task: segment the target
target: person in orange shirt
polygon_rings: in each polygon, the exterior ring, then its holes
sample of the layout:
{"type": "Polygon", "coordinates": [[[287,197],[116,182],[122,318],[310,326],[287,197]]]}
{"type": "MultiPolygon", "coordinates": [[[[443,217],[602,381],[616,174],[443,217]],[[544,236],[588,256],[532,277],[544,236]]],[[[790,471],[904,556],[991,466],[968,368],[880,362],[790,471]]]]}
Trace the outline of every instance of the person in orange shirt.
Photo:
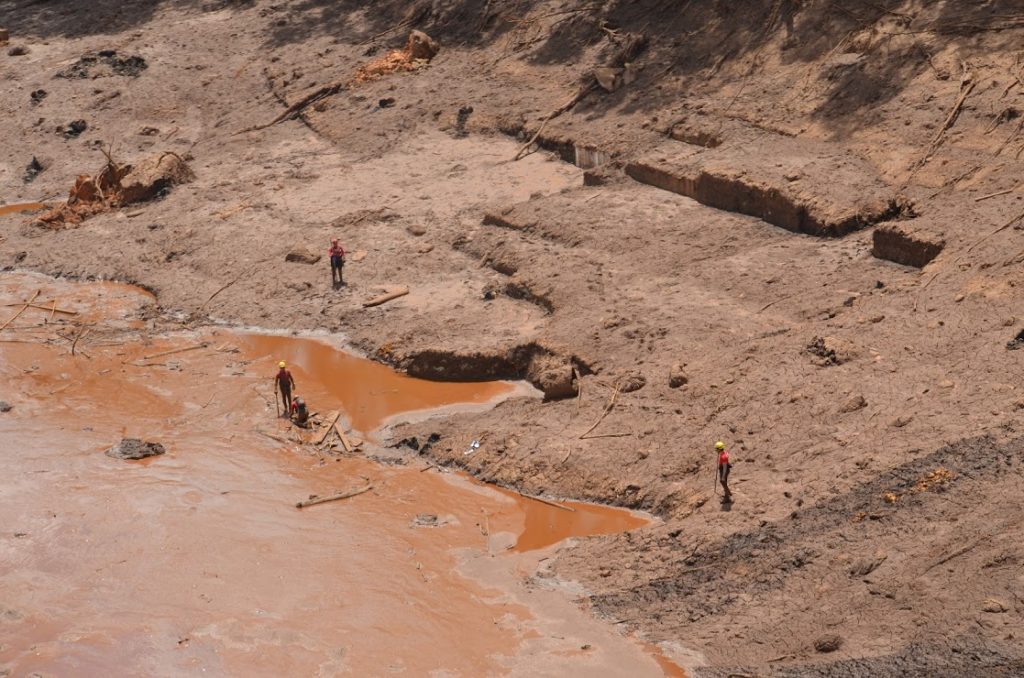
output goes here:
{"type": "Polygon", "coordinates": [[[724,442],[720,441],[715,444],[716,451],[718,451],[717,478],[721,484],[724,492],[722,499],[722,503],[732,503],[731,491],[728,485],[728,479],[731,468],[730,458],[728,452],[726,451],[724,442]]]}

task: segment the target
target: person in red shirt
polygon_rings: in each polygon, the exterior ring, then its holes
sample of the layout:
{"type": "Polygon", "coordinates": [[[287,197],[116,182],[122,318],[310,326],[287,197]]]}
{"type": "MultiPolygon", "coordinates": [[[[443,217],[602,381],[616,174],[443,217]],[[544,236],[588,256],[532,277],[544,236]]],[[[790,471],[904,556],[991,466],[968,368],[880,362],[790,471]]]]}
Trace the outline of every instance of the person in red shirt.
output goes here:
{"type": "Polygon", "coordinates": [[[731,503],[732,499],[731,492],[728,485],[728,479],[731,468],[729,455],[725,448],[725,443],[720,441],[715,444],[715,447],[718,452],[717,475],[718,480],[721,484],[724,492],[722,499],[722,503],[731,503]]]}
{"type": "Polygon", "coordinates": [[[331,245],[328,252],[331,268],[333,286],[337,287],[345,284],[343,280],[343,268],[345,261],[345,250],[339,243],[338,238],[331,239],[331,245]]]}
{"type": "Polygon", "coordinates": [[[291,406],[292,397],[291,396],[292,392],[295,388],[295,382],[290,372],[286,368],[286,363],[282,361],[278,364],[279,370],[275,377],[275,390],[279,393],[284,405],[282,417],[288,418],[291,406]]]}

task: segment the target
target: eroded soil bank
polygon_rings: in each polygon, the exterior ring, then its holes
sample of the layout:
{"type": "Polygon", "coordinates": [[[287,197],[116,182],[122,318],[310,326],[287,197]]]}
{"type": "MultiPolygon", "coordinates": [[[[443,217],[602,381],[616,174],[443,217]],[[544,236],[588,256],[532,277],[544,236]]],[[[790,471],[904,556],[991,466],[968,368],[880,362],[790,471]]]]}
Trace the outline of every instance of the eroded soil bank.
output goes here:
{"type": "Polygon", "coordinates": [[[550,555],[543,549],[565,538],[637,528],[650,521],[629,512],[571,502],[566,510],[434,469],[373,444],[379,425],[406,412],[421,417],[460,407],[483,407],[497,398],[532,397],[510,383],[446,384],[419,382],[315,340],[210,329],[150,338],[155,299],[139,289],[115,283],[72,284],[24,274],[5,274],[0,281],[0,302],[9,318],[33,301],[0,335],[3,397],[14,408],[1,416],[0,571],[2,578],[0,668],[16,675],[419,675],[440,671],[448,675],[594,675],[595,670],[624,675],[661,675],[657,655],[589,618],[568,599],[543,565],[550,555]],[[278,359],[289,360],[302,393],[314,409],[342,408],[365,453],[389,456],[390,465],[297,443],[283,444],[259,432],[297,441],[311,437],[274,417],[269,378],[278,359]],[[138,463],[110,459],[102,451],[124,436],[160,441],[167,453],[138,463]],[[370,484],[373,490],[348,500],[297,510],[296,501],[370,484]],[[540,584],[525,585],[522,576],[534,573],[540,584]]]}

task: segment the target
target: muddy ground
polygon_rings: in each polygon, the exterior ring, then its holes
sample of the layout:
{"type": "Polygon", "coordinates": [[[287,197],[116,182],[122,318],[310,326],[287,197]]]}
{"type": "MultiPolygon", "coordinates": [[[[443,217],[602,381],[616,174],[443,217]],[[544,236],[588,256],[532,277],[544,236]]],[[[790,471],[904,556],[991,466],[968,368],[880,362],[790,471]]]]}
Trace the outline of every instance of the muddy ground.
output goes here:
{"type": "Polygon", "coordinates": [[[46,231],[20,216],[3,216],[0,265],[80,278],[100,277],[135,282],[156,293],[165,326],[215,322],[335,331],[372,356],[431,378],[525,378],[549,392],[549,401],[511,400],[488,412],[410,426],[394,437],[442,435],[425,453],[494,482],[527,490],[650,509],[667,524],[636,535],[594,539],[560,557],[557,576],[582,583],[593,611],[670,648],[699,675],[948,675],[1020,673],[1021,578],[1020,355],[1009,342],[1022,330],[1020,304],[1024,74],[1018,52],[1024,21],[1017,2],[741,2],[475,3],[238,2],[38,3],[0,2],[0,22],[27,54],[1,57],[0,194],[8,204],[65,195],[79,174],[99,171],[105,147],[124,162],[171,150],[189,161],[197,177],[156,201],[95,216],[76,228],[46,231]],[[401,45],[414,26],[436,38],[442,49],[429,65],[367,83],[352,83],[357,67],[401,45]],[[343,289],[332,289],[326,262],[286,263],[285,255],[297,246],[323,255],[333,234],[352,252],[343,289]],[[713,494],[712,443],[723,438],[733,452],[736,504],[721,511],[713,494]],[[80,79],[54,76],[101,49],[145,59],[146,69],[104,66],[80,79]],[[291,104],[326,87],[333,91],[294,117],[271,125],[291,104]],[[369,310],[361,302],[402,285],[409,295],[369,310]],[[595,83],[595,67],[608,76],[622,85],[610,93],[595,83]],[[540,148],[515,161],[522,144],[537,132],[540,148]],[[33,155],[45,169],[25,182],[33,155]],[[75,137],[68,126],[78,119],[89,126],[75,137]]]}

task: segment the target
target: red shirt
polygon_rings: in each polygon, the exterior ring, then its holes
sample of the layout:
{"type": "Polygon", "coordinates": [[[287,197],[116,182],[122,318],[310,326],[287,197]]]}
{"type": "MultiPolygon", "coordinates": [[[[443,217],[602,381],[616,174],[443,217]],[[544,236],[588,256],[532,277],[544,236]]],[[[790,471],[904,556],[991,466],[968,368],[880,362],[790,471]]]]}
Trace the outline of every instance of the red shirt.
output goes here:
{"type": "Polygon", "coordinates": [[[280,369],[276,376],[278,383],[287,388],[290,388],[292,380],[292,377],[289,371],[285,369],[280,369]]]}
{"type": "Polygon", "coordinates": [[[722,450],[719,456],[718,464],[721,468],[721,466],[729,465],[729,456],[726,450],[722,450]]]}
{"type": "Polygon", "coordinates": [[[340,244],[336,245],[332,244],[328,251],[329,257],[339,256],[343,259],[345,256],[345,250],[340,244]]]}

